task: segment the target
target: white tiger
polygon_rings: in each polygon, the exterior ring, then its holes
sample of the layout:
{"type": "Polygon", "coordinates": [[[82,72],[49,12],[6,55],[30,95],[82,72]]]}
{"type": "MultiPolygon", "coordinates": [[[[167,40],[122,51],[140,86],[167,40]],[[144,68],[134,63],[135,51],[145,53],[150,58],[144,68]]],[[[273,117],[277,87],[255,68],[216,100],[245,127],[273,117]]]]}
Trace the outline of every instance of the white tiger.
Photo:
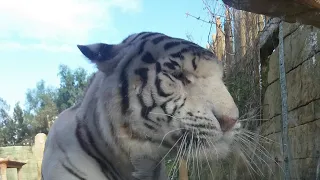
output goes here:
{"type": "Polygon", "coordinates": [[[66,110],[60,114],[50,129],[46,143],[42,167],[42,180],[99,180],[166,179],[168,175],[165,171],[163,157],[169,153],[177,154],[179,149],[184,151],[183,157],[194,156],[195,149],[201,147],[202,155],[197,154],[197,158],[204,159],[206,154],[213,158],[218,157],[224,158],[230,151],[234,138],[241,127],[238,117],[238,108],[222,80],[223,72],[222,66],[212,52],[193,43],[188,41],[153,32],[141,32],[128,37],[120,43],[112,45],[101,43],[77,46],[85,57],[97,65],[98,71],[90,83],[82,101],[77,105],[66,110]]]}

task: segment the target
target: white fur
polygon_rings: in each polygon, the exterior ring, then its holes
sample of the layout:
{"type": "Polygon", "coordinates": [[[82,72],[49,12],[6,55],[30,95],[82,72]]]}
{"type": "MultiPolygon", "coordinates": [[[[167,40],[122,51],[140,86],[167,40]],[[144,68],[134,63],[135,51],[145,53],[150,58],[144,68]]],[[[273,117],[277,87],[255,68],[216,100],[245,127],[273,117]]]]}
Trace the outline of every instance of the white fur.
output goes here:
{"type": "MultiPolygon", "coordinates": [[[[170,137],[170,133],[177,133],[182,128],[194,131],[202,131],[210,134],[206,137],[211,144],[202,147],[203,155],[196,157],[216,159],[225,157],[230,150],[230,145],[233,141],[234,130],[223,133],[217,118],[226,116],[238,120],[238,109],[222,80],[223,68],[214,57],[209,58],[196,57],[197,69],[194,71],[191,61],[194,57],[190,54],[186,54],[184,61],[171,58],[180,64],[184,73],[191,83],[184,86],[180,81],[173,82],[164,76],[158,75],[162,82],[161,87],[167,92],[173,93],[170,97],[181,99],[173,103],[168,103],[166,107],[170,113],[176,105],[182,105],[184,97],[186,100],[184,106],[175,112],[174,117],[170,123],[164,123],[155,131],[149,130],[142,124],[146,121],[140,116],[141,106],[136,94],[143,93],[145,105],[152,106],[152,95],[157,103],[165,102],[166,98],[157,96],[154,81],[156,79],[155,64],[145,64],[140,61],[141,56],[137,56],[128,67],[127,71],[129,79],[129,90],[130,104],[129,113],[121,114],[121,97],[118,90],[121,85],[119,81],[120,72],[124,66],[138,50],[138,39],[137,42],[127,46],[123,45],[116,45],[123,48],[125,52],[118,48],[119,54],[110,63],[115,69],[104,67],[98,67],[105,72],[99,71],[90,86],[80,106],[70,108],[61,113],[49,132],[44,155],[42,171],[46,180],[60,180],[73,178],[63,169],[59,160],[65,161],[67,156],[88,179],[102,180],[104,177],[95,161],[82,151],[75,137],[76,117],[84,117],[89,109],[96,108],[99,113],[99,125],[103,133],[104,138],[116,153],[112,155],[118,164],[117,166],[127,179],[131,179],[132,165],[136,157],[145,156],[159,160],[170,150],[156,143],[149,142],[146,137],[161,141],[170,137]],[[145,67],[149,69],[148,76],[149,80],[146,87],[142,89],[140,80],[133,72],[140,67],[145,67]],[[214,129],[196,129],[191,125],[200,125],[215,127],[214,129]],[[110,121],[115,129],[116,137],[111,136],[110,121]],[[98,98],[96,105],[88,103],[94,98],[98,98]],[[124,128],[124,123],[130,123],[130,128],[124,128]],[[66,153],[57,147],[58,142],[63,148],[66,153]],[[132,136],[137,134],[140,138],[136,139],[132,136]],[[192,113],[192,118],[188,115],[192,113]]],[[[169,54],[177,51],[180,47],[173,48],[168,51],[156,49],[161,43],[156,47],[147,41],[144,51],[150,51],[159,62],[169,61],[169,54]]],[[[152,119],[167,117],[158,106],[152,110],[148,117],[152,119]]],[[[97,66],[108,66],[108,62],[103,62],[97,66]]],[[[239,121],[233,129],[238,129],[240,125],[239,121]]],[[[94,120],[89,118],[89,122],[94,120]]]]}

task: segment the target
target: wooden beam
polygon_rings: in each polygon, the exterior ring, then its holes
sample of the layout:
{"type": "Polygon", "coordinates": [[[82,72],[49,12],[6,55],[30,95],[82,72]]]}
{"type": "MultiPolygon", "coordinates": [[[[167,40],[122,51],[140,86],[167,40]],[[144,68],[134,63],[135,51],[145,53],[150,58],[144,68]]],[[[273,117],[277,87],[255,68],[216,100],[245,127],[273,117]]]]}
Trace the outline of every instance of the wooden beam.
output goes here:
{"type": "Polygon", "coordinates": [[[187,163],[183,158],[181,161],[180,159],[179,174],[179,180],[188,180],[188,172],[187,163]]]}

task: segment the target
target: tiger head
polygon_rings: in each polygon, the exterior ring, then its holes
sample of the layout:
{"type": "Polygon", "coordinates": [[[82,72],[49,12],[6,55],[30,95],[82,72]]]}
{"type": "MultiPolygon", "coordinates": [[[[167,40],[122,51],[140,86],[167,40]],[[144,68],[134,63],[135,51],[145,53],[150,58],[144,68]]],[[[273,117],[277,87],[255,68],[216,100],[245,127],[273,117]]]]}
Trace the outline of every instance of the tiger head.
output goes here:
{"type": "Polygon", "coordinates": [[[227,154],[234,139],[241,126],[238,120],[238,109],[233,99],[223,81],[223,67],[221,63],[212,52],[193,43],[185,40],[171,37],[159,33],[143,32],[131,35],[118,44],[108,44],[100,43],[78,46],[83,55],[96,64],[100,72],[104,74],[104,78],[101,82],[99,98],[103,102],[102,107],[118,131],[124,130],[134,138],[161,146],[168,149],[182,149],[194,153],[197,148],[202,156],[221,157],[227,154]]]}

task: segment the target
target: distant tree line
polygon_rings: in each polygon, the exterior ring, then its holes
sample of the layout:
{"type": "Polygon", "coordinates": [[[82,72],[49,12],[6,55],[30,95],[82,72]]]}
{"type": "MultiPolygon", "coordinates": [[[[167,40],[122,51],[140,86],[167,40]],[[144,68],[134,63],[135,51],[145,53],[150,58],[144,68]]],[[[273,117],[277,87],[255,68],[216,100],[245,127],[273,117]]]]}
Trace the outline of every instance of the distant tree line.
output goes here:
{"type": "Polygon", "coordinates": [[[4,99],[0,97],[0,146],[27,145],[33,144],[34,136],[38,133],[43,133],[47,134],[51,125],[58,115],[59,113],[75,104],[78,98],[82,96],[85,88],[87,86],[88,80],[91,76],[84,68],[78,68],[73,70],[65,65],[60,65],[58,75],[60,79],[60,87],[54,87],[48,86],[44,80],[40,80],[33,89],[27,89],[25,103],[23,108],[19,102],[14,105],[13,112],[14,113],[10,114],[10,107],[4,99]]]}

